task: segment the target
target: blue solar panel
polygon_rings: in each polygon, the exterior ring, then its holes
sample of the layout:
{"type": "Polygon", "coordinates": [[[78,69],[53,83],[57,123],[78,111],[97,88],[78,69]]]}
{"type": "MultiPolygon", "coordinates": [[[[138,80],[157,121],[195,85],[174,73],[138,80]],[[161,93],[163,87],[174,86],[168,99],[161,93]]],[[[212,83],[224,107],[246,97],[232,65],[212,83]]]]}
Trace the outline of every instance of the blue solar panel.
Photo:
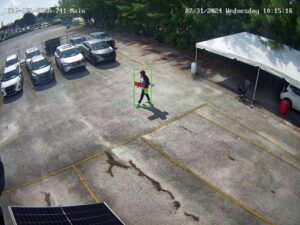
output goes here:
{"type": "Polygon", "coordinates": [[[82,205],[75,206],[53,207],[24,207],[10,206],[9,208],[12,219],[15,225],[124,225],[120,220],[111,210],[105,203],[96,203],[98,204],[82,205]]]}

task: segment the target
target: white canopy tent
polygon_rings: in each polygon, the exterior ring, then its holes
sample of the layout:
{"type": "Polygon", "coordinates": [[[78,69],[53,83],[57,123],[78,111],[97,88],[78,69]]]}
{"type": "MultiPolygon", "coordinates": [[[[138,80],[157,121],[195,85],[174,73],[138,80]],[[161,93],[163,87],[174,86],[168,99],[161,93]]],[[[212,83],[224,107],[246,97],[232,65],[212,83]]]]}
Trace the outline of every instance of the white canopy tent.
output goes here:
{"type": "Polygon", "coordinates": [[[283,45],[277,48],[271,48],[269,43],[273,41],[272,40],[246,32],[244,32],[235,34],[217,38],[206,41],[196,43],[196,47],[195,62],[197,63],[197,49],[203,49],[228,58],[237,60],[253,66],[258,67],[258,69],[252,102],[253,103],[255,97],[257,85],[259,78],[260,68],[278,77],[285,79],[289,83],[298,88],[300,88],[300,52],[285,45],[283,45]]]}

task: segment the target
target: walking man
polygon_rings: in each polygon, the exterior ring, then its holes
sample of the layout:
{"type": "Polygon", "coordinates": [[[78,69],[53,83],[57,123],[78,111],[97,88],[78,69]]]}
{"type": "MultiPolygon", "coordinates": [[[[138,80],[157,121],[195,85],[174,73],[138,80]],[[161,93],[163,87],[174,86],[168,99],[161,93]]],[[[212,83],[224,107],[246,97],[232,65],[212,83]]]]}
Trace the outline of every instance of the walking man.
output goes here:
{"type": "Polygon", "coordinates": [[[139,101],[138,102],[138,107],[142,101],[144,97],[144,95],[145,95],[147,99],[149,104],[152,105],[148,92],[148,90],[150,83],[149,79],[144,70],[140,71],[140,81],[139,85],[136,86],[143,88],[142,89],[139,101]]]}

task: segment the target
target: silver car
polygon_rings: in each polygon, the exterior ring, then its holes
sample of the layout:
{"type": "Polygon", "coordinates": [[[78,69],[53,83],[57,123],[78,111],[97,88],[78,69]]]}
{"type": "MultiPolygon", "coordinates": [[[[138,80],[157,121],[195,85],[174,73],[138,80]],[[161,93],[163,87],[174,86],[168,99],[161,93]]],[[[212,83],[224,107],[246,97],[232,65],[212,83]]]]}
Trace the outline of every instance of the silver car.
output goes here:
{"type": "Polygon", "coordinates": [[[98,39],[92,39],[94,40],[85,41],[82,46],[81,49],[81,51],[85,58],[87,59],[94,65],[101,62],[107,62],[112,61],[112,62],[116,61],[116,54],[115,49],[110,46],[105,42],[102,41],[98,39]]]}
{"type": "Polygon", "coordinates": [[[66,44],[58,47],[57,48],[54,55],[55,55],[55,60],[56,64],[60,70],[64,73],[66,73],[74,69],[79,68],[85,68],[86,66],[85,58],[84,57],[80,52],[77,47],[74,46],[70,44],[66,44]]]}
{"type": "Polygon", "coordinates": [[[85,40],[86,42],[86,38],[82,36],[77,36],[69,39],[70,44],[71,44],[79,48],[81,48],[82,45],[85,40]]]}
{"type": "Polygon", "coordinates": [[[92,32],[94,33],[90,33],[90,35],[89,35],[91,39],[98,39],[105,42],[110,45],[110,46],[114,48],[115,46],[115,42],[113,38],[108,34],[105,32],[92,32]]]}

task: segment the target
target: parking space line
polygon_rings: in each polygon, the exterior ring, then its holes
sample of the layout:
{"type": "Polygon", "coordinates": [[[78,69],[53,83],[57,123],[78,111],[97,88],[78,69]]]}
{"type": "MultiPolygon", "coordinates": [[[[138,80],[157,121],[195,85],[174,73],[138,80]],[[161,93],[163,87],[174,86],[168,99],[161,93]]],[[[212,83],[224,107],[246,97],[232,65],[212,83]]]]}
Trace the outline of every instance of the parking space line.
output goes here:
{"type": "Polygon", "coordinates": [[[206,103],[203,103],[192,109],[187,111],[186,112],[179,115],[173,117],[173,118],[159,124],[159,125],[149,129],[139,134],[127,139],[127,140],[122,141],[118,146],[126,145],[127,144],[144,136],[145,135],[149,134],[157,130],[181,119],[199,109],[207,105],[206,103]]]}
{"type": "Polygon", "coordinates": [[[180,168],[194,177],[203,183],[215,192],[222,196],[224,198],[230,201],[241,208],[245,210],[259,219],[264,222],[271,225],[276,225],[271,220],[267,218],[263,215],[255,210],[245,205],[245,204],[238,200],[233,197],[214,185],[199,175],[183,163],[174,157],[166,153],[162,148],[155,144],[151,141],[141,136],[141,140],[145,143],[152,149],[156,151],[161,155],[171,162],[176,166],[180,168]]]}
{"type": "MultiPolygon", "coordinates": [[[[78,166],[82,164],[83,163],[95,158],[103,156],[105,152],[103,151],[97,152],[87,157],[76,162],[70,164],[58,170],[30,181],[26,182],[15,188],[8,189],[3,192],[3,194],[7,194],[22,188],[32,185],[50,177],[54,176],[65,171],[65,170],[72,169],[73,166],[78,166]]],[[[175,116],[171,119],[161,123],[157,126],[151,128],[147,130],[142,132],[139,134],[129,138],[122,141],[118,144],[117,145],[107,149],[105,149],[106,151],[118,147],[125,145],[142,137],[170,124],[176,121],[181,119],[186,116],[203,107],[207,105],[208,104],[204,103],[182,114],[175,116]]]]}
{"type": "Polygon", "coordinates": [[[64,172],[67,170],[72,169],[73,165],[74,166],[80,165],[79,164],[94,158],[99,157],[104,155],[104,152],[97,152],[97,153],[92,155],[88,157],[71,164],[68,165],[58,170],[48,174],[32,180],[24,183],[22,184],[18,187],[9,189],[4,191],[3,194],[8,194],[17,190],[23,188],[27,187],[46,179],[64,172]]]}
{"type": "Polygon", "coordinates": [[[297,166],[284,159],[283,159],[279,156],[270,151],[266,148],[265,148],[254,142],[233,131],[232,131],[218,123],[196,112],[194,112],[194,114],[203,119],[204,119],[217,126],[229,133],[233,134],[233,135],[238,137],[245,142],[256,147],[254,149],[266,152],[272,156],[276,158],[294,168],[298,170],[300,170],[300,167],[297,166]]]}
{"type": "Polygon", "coordinates": [[[298,160],[300,160],[300,157],[292,153],[270,139],[262,134],[256,131],[255,129],[251,128],[237,120],[233,118],[226,113],[219,110],[217,107],[210,103],[208,103],[207,106],[223,115],[230,120],[237,123],[243,127],[251,131],[260,136],[272,144],[279,148],[283,151],[287,153],[298,160]]]}
{"type": "Polygon", "coordinates": [[[57,175],[71,168],[71,166],[69,165],[67,166],[62,168],[58,170],[48,174],[32,180],[24,183],[22,184],[18,187],[9,189],[4,191],[2,194],[8,194],[19,189],[29,186],[31,186],[31,185],[39,182],[50,177],[57,175]]]}
{"type": "Polygon", "coordinates": [[[99,197],[94,192],[90,187],[87,182],[80,170],[74,165],[72,167],[75,173],[78,177],[81,183],[89,194],[93,200],[97,203],[101,202],[100,201],[99,197]]]}

